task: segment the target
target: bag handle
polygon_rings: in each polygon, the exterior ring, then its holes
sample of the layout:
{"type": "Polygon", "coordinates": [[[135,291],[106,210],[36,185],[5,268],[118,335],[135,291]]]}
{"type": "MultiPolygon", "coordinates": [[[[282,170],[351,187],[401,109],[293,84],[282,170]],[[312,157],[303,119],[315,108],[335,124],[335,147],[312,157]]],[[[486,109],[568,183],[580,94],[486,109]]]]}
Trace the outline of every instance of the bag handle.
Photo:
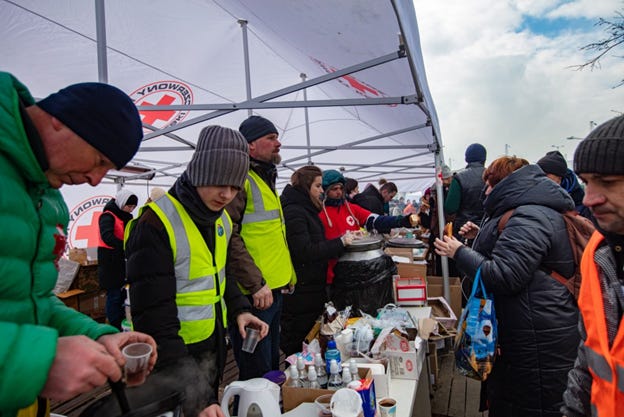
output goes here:
{"type": "Polygon", "coordinates": [[[470,297],[474,297],[476,295],[478,287],[480,286],[482,293],[484,298],[488,299],[490,298],[487,293],[482,279],[481,278],[481,267],[479,267],[475,276],[470,297]]]}

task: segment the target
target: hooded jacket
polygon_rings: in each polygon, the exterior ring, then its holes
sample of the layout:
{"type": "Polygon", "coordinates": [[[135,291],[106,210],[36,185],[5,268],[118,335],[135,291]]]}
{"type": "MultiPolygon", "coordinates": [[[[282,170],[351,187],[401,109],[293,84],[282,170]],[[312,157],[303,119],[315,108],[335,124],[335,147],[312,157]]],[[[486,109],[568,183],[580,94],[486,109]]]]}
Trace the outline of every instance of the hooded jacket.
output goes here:
{"type": "Polygon", "coordinates": [[[384,215],[384,206],[385,202],[383,196],[377,188],[371,184],[362,192],[354,196],[352,202],[368,210],[373,213],[380,215],[384,215]]]}
{"type": "Polygon", "coordinates": [[[125,265],[125,256],[123,244],[123,240],[114,235],[115,217],[121,220],[125,227],[132,218],[132,214],[124,211],[119,208],[115,199],[111,199],[105,206],[99,220],[99,231],[101,240],[111,248],[102,247],[98,247],[98,272],[100,287],[104,289],[120,288],[124,285],[126,276],[125,265]]]}
{"type": "Polygon", "coordinates": [[[339,236],[330,240],[325,238],[323,225],[318,215],[320,210],[311,202],[309,195],[302,190],[289,185],[284,188],[281,199],[286,226],[288,244],[298,280],[294,294],[284,296],[284,304],[281,323],[281,346],[286,356],[301,351],[301,344],[307,334],[323,311],[324,304],[327,300],[325,291],[328,260],[339,257],[345,250],[339,236]]]}
{"type": "Polygon", "coordinates": [[[103,335],[118,332],[113,326],[99,324],[85,315],[65,306],[52,292],[57,279],[56,262],[65,249],[65,237],[69,214],[60,192],[50,186],[43,167],[47,166],[40,137],[28,117],[24,107],[32,105],[34,101],[25,86],[9,74],[0,72],[0,196],[0,228],[2,235],[0,242],[0,269],[3,275],[0,285],[0,410],[1,416],[14,416],[18,410],[33,403],[45,385],[57,348],[57,339],[62,336],[85,335],[95,340],[103,335]]]}
{"type": "Polygon", "coordinates": [[[495,186],[484,201],[485,219],[471,249],[461,246],[455,254],[456,266],[473,278],[479,266],[486,289],[494,295],[498,324],[500,354],[496,359],[492,373],[487,382],[487,394],[491,416],[559,416],[568,371],[573,367],[579,340],[577,327],[578,311],[574,298],[563,285],[547,275],[552,270],[569,277],[575,268],[562,213],[574,208],[573,201],[563,189],[546,177],[537,165],[528,165],[512,173],[495,186]],[[501,216],[510,209],[515,209],[499,237],[497,227],[501,216]]]}
{"type": "MultiPolygon", "coordinates": [[[[172,248],[164,225],[156,213],[148,207],[142,213],[127,238],[126,247],[128,280],[130,287],[132,318],[135,330],[150,334],[157,343],[159,357],[155,372],[143,386],[133,389],[139,393],[170,379],[169,384],[187,392],[184,407],[185,414],[196,415],[204,408],[217,401],[218,384],[225,358],[225,331],[219,310],[215,316],[217,323],[211,336],[203,341],[186,345],[179,333],[180,329],[176,301],[176,283],[172,248]]],[[[214,253],[214,224],[221,214],[207,208],[184,173],[176,182],[169,193],[181,203],[199,230],[209,249],[214,253]]],[[[245,311],[250,311],[251,307],[232,278],[227,277],[224,297],[228,310],[228,320],[235,320],[236,316],[245,311]]]]}

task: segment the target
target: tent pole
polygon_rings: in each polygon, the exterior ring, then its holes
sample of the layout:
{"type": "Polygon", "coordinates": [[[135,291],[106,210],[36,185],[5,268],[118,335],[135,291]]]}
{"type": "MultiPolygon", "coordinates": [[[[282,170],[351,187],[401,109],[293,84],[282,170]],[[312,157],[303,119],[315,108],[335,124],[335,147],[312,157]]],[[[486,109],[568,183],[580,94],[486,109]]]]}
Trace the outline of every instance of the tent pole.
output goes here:
{"type": "Polygon", "coordinates": [[[108,83],[107,56],[106,26],[105,11],[105,7],[104,0],[95,0],[96,29],[97,49],[98,71],[98,80],[103,83],[108,83]]]}
{"type": "MultiPolygon", "coordinates": [[[[445,221],[444,212],[444,199],[441,168],[442,170],[442,164],[440,152],[436,152],[435,157],[435,167],[436,179],[435,183],[436,191],[436,201],[438,213],[438,220],[439,236],[444,237],[444,232],[445,221]]],[[[445,255],[441,259],[441,263],[443,279],[443,288],[444,298],[450,303],[449,270],[448,259],[445,255]]]]}
{"type": "MultiPolygon", "coordinates": [[[[308,108],[306,105],[304,108],[304,113],[306,133],[307,153],[308,165],[312,165],[311,156],[311,143],[310,138],[309,119],[308,108]]],[[[303,101],[307,103],[307,89],[303,88],[303,101]]],[[[305,73],[300,73],[300,77],[303,83],[306,81],[307,77],[305,73]]]]}
{"type": "MultiPolygon", "coordinates": [[[[245,74],[246,96],[247,101],[251,100],[252,96],[251,90],[250,67],[249,56],[248,33],[247,27],[248,21],[243,19],[239,19],[238,22],[240,24],[242,32],[243,48],[244,62],[245,74]]],[[[248,116],[252,116],[252,109],[248,109],[248,116]]]]}

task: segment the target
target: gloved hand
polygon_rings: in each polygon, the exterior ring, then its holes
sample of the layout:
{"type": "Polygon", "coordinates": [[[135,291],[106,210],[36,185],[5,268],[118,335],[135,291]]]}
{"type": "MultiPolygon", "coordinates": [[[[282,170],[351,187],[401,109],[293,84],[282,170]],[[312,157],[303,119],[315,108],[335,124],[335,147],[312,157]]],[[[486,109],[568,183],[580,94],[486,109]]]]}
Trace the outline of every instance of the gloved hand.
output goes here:
{"type": "Polygon", "coordinates": [[[354,238],[354,234],[350,231],[348,231],[340,238],[344,247],[348,246],[349,245],[353,242],[354,238]]]}
{"type": "Polygon", "coordinates": [[[404,227],[409,228],[413,228],[419,225],[420,221],[420,217],[419,216],[415,214],[410,214],[412,215],[404,216],[401,220],[401,226],[404,227]]]}

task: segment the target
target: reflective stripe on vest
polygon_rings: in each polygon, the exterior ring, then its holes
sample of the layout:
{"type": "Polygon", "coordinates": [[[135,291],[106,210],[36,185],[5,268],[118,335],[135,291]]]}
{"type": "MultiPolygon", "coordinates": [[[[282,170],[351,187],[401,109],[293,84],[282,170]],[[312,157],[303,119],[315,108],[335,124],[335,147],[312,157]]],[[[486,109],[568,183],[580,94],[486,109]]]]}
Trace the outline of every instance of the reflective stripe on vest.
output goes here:
{"type": "MultiPolygon", "coordinates": [[[[295,274],[287,244],[281,204],[278,196],[262,179],[258,174],[250,169],[245,182],[245,189],[247,196],[247,200],[240,234],[244,241],[247,250],[260,270],[269,288],[276,289],[296,282],[295,274]]],[[[250,293],[239,285],[244,294],[250,293]]]]}
{"type": "Polygon", "coordinates": [[[589,370],[592,376],[591,399],[592,415],[603,417],[616,417],[624,402],[624,321],[621,321],[612,346],[609,346],[603,296],[600,281],[600,274],[594,259],[594,255],[604,238],[597,230],[592,236],[585,249],[581,263],[582,282],[578,301],[587,335],[584,345],[584,349],[587,359],[589,370]]]}
{"type": "MultiPolygon", "coordinates": [[[[124,225],[122,220],[116,216],[113,212],[109,211],[105,211],[101,214],[108,213],[113,216],[114,220],[114,226],[113,233],[115,237],[121,240],[124,240],[124,225]]],[[[108,245],[102,240],[101,233],[98,233],[98,247],[102,247],[110,249],[115,249],[108,245]]]]}
{"type": "Polygon", "coordinates": [[[187,344],[199,342],[206,339],[213,333],[215,324],[215,304],[220,302],[223,315],[223,323],[226,327],[226,307],[222,296],[226,285],[225,268],[227,256],[227,250],[232,231],[232,224],[228,214],[224,210],[221,216],[215,223],[215,257],[211,254],[200,232],[182,205],[167,193],[166,198],[161,198],[148,204],[161,220],[168,234],[173,254],[177,293],[176,302],[180,324],[179,334],[187,344]],[[215,288],[215,281],[218,276],[219,288],[215,288]]]}

